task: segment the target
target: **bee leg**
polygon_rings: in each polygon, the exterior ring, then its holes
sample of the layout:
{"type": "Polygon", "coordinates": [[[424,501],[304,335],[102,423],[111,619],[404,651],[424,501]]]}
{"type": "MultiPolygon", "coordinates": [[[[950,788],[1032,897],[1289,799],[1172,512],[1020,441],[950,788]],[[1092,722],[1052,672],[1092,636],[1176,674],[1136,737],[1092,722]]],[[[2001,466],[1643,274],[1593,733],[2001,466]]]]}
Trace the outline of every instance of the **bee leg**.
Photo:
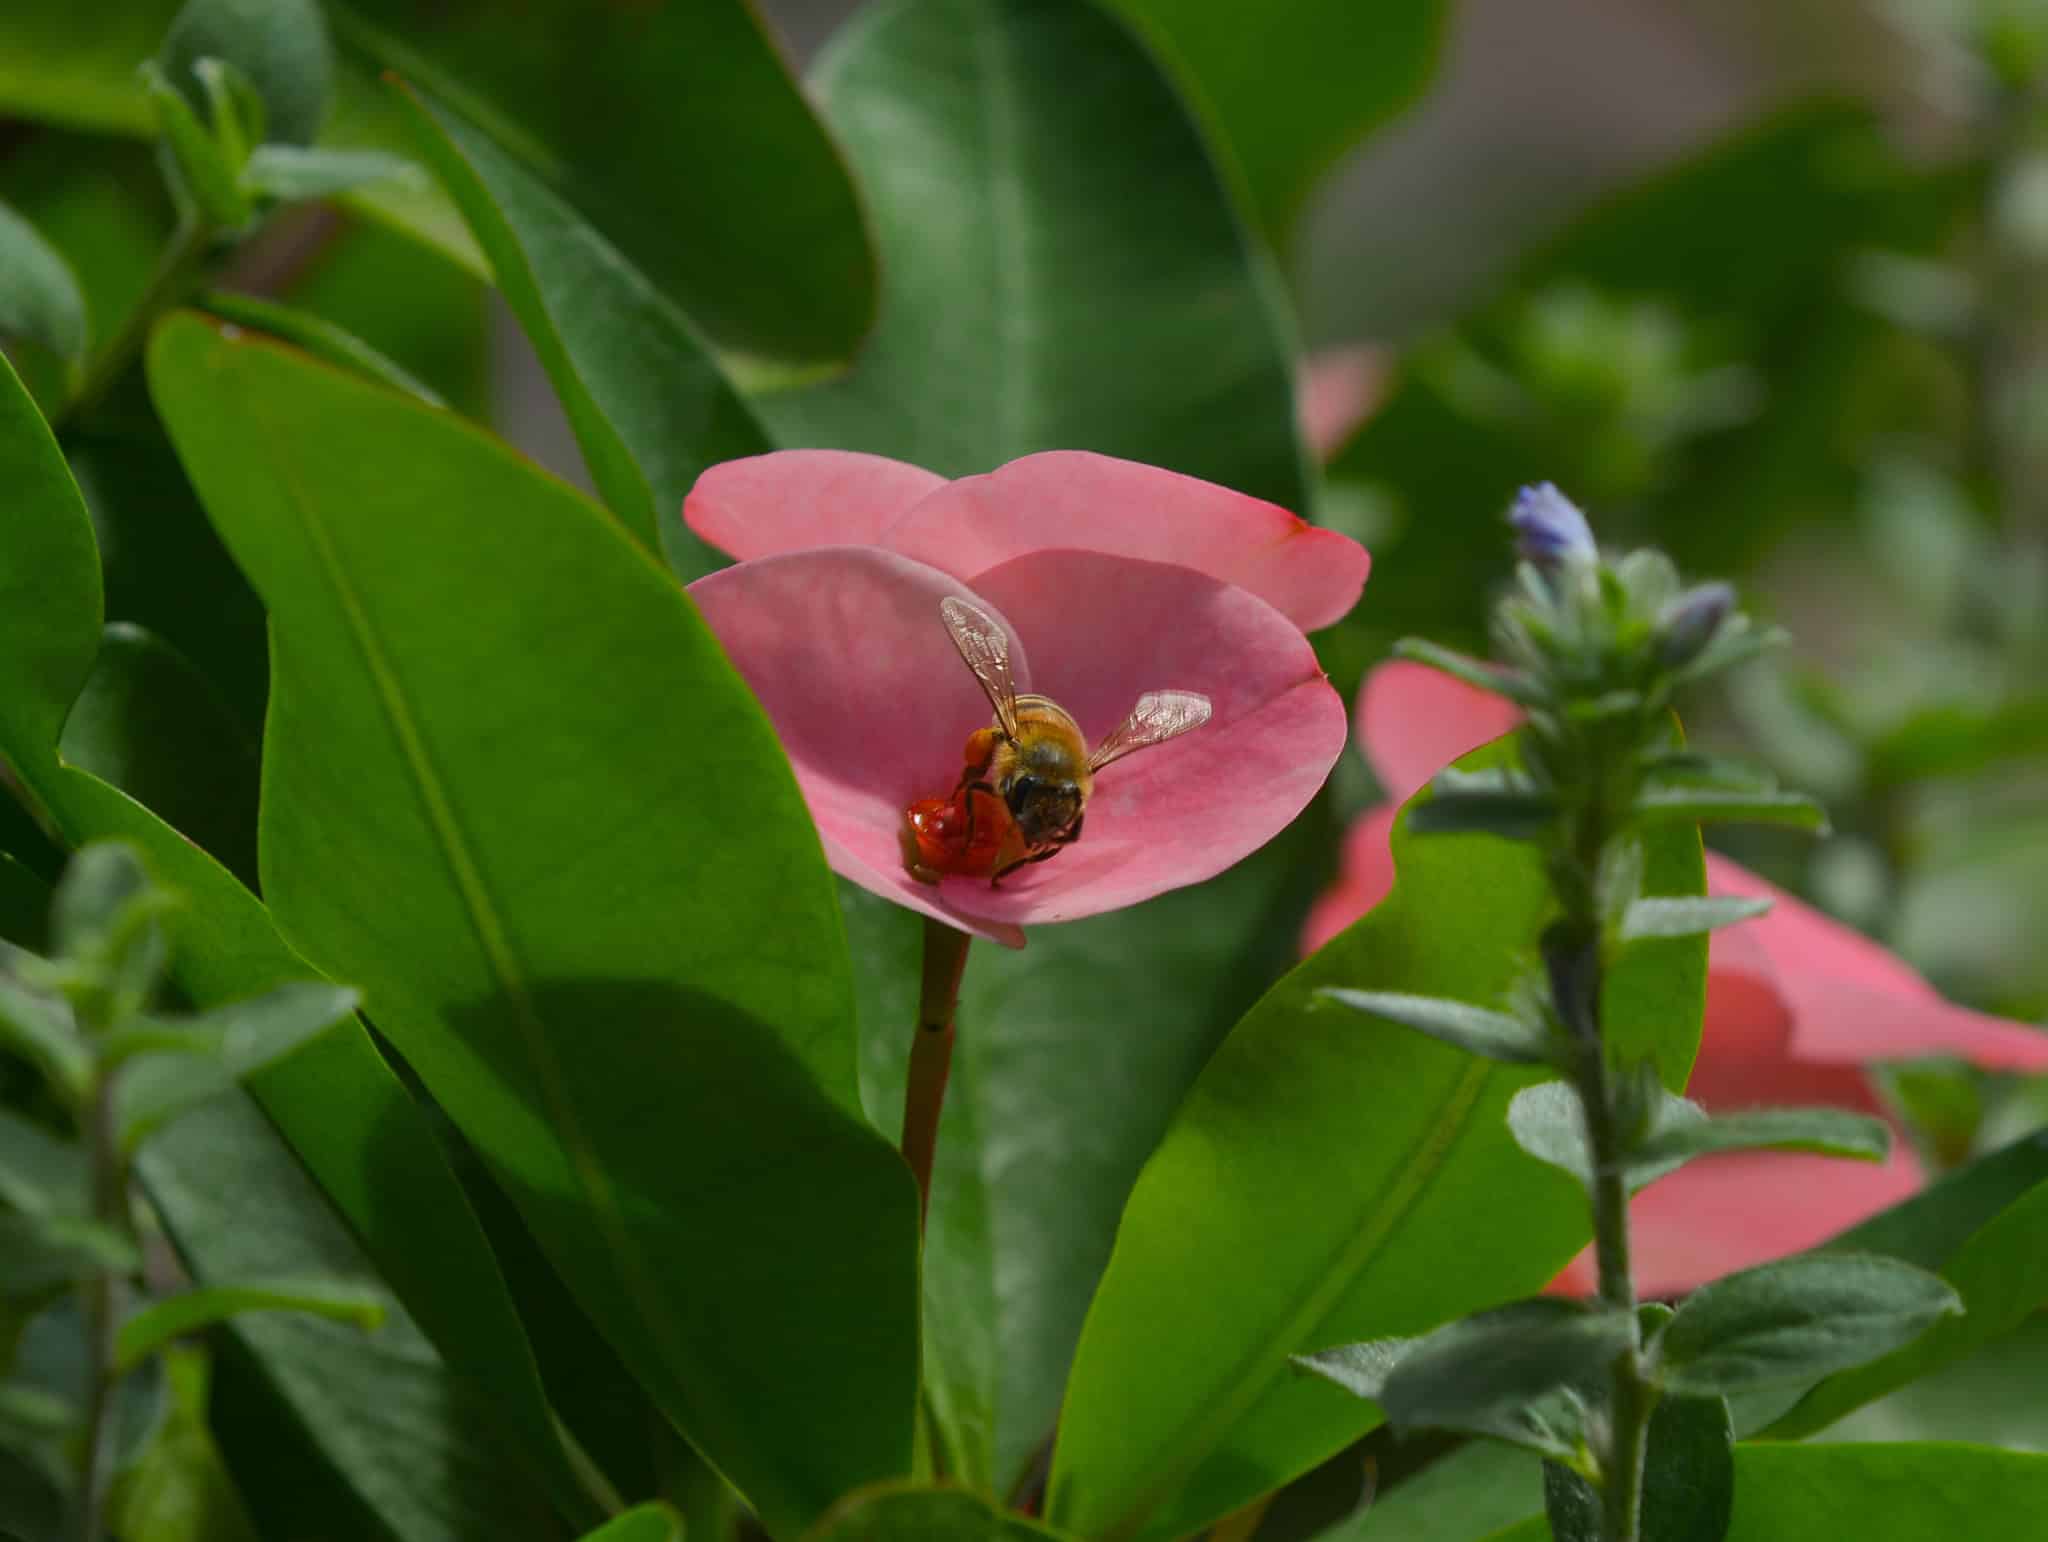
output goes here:
{"type": "Polygon", "coordinates": [[[1053,843],[1041,849],[1013,860],[991,875],[990,886],[995,887],[1002,878],[1020,867],[1046,861],[1060,854],[1068,840],[1068,837],[1055,837],[1053,843]]]}

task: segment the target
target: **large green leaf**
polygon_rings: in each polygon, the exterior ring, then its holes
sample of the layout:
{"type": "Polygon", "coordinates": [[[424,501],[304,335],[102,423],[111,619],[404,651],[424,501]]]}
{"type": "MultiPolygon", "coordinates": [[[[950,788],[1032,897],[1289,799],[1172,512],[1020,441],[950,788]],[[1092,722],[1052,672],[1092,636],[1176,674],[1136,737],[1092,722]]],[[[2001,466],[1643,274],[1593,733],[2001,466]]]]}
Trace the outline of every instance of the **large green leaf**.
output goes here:
{"type": "MultiPolygon", "coordinates": [[[[1782,1542],[1794,1538],[1844,1537],[1863,1542],[1927,1542],[1928,1538],[2001,1537],[2024,1534],[2026,1516],[2048,1514],[2048,1457],[1967,1445],[1932,1443],[1794,1446],[1738,1445],[1735,1449],[1735,1505],[1725,1542],[1782,1542]]],[[[1493,1537],[1489,1542],[1546,1542],[1551,1533],[1541,1516],[1493,1537]]]]}
{"type": "Polygon", "coordinates": [[[663,1407],[783,1535],[794,1533],[849,1487],[908,1471],[917,1361],[915,1188],[895,1152],[857,1117],[851,979],[819,841],[770,727],[677,584],[602,511],[459,420],[265,342],[236,341],[183,316],[160,328],[150,356],[151,385],[210,513],[271,609],[276,665],[266,740],[261,844],[266,893],[284,929],[314,962],[361,985],[378,1021],[507,1189],[561,1276],[663,1407]]]}
{"type": "MultiPolygon", "coordinates": [[[[1087,1303],[1109,1257],[1123,1203],[1183,1095],[1230,1026],[1293,961],[1301,919],[1336,840],[1320,803],[1288,833],[1226,875],[1124,912],[1033,930],[1023,951],[977,948],[970,957],[961,993],[957,1044],[939,1141],[926,1252],[926,1379],[952,1478],[1005,1495],[1021,1481],[1051,1432],[1087,1303]]],[[[914,917],[849,885],[841,888],[860,970],[864,1098],[881,1130],[900,1129],[905,1063],[915,1016],[919,925],[914,917]]]]}
{"type": "Polygon", "coordinates": [[[855,349],[873,315],[874,260],[847,172],[746,0],[693,0],[687,4],[591,7],[580,0],[530,0],[513,12],[488,0],[461,0],[424,10],[409,0],[337,0],[328,7],[342,42],[457,107],[550,183],[725,348],[784,360],[841,361],[855,349]]]}
{"type": "Polygon", "coordinates": [[[1172,67],[1238,163],[1263,227],[1276,243],[1282,243],[1319,176],[1351,145],[1410,102],[1422,89],[1434,64],[1449,7],[1444,0],[1382,0],[1365,10],[1351,0],[1293,0],[1262,6],[1253,19],[1233,0],[1106,0],[1141,29],[1172,67]]]}
{"type": "Polygon", "coordinates": [[[419,153],[434,168],[491,260],[499,287],[532,343],[565,409],[595,486],[612,510],[651,549],[662,551],[686,581],[708,571],[719,559],[681,524],[681,503],[699,474],[711,464],[768,450],[765,433],[725,379],[681,311],[569,206],[526,173],[482,132],[422,96],[404,96],[419,153]]]}
{"type": "Polygon", "coordinates": [[[759,409],[783,443],[829,445],[889,454],[953,476],[980,472],[1021,454],[1053,448],[1092,449],[1173,468],[1300,508],[1306,485],[1294,429],[1288,337],[1266,258],[1247,237],[1197,130],[1157,67],[1123,27],[1081,0],[885,0],[857,17],[816,68],[826,112],[858,167],[884,248],[882,320],[849,378],[816,389],[762,398],[759,409]]]}
{"type": "MultiPolygon", "coordinates": [[[[245,997],[313,972],[280,938],[261,902],[204,852],[125,793],[61,759],[56,748],[72,702],[93,670],[101,629],[99,564],[91,522],[49,431],[10,372],[0,366],[0,521],[0,751],[74,845],[109,836],[133,841],[145,851],[157,877],[189,901],[171,919],[178,983],[201,1007],[245,997]]],[[[359,1025],[335,1029],[252,1080],[251,1089],[441,1351],[491,1393],[487,1405],[515,1437],[551,1495],[574,1512],[580,1490],[562,1455],[531,1355],[484,1238],[417,1105],[406,1095],[359,1025]],[[381,1180],[363,1158],[368,1150],[392,1162],[404,1181],[381,1180]]],[[[289,1267],[279,1256],[262,1267],[289,1267]]]]}
{"type": "MultiPolygon", "coordinates": [[[[1458,1314],[1539,1290],[1585,1240],[1589,1225],[1580,1187],[1520,1153],[1504,1124],[1507,1101],[1530,1078],[1361,1014],[1312,1008],[1319,987],[1345,986],[1496,1001],[1529,961],[1550,901],[1535,848],[1482,836],[1411,836],[1405,812],[1394,836],[1399,879],[1391,897],[1271,990],[1212,1057],[1137,1184],[1082,1336],[1061,1421],[1048,1516],[1057,1524],[1098,1537],[1177,1537],[1300,1473],[1379,1421],[1377,1409],[1289,1366],[1287,1356],[1352,1341],[1416,1335],[1458,1314]]],[[[1700,938],[1638,944],[1607,982],[1603,1008],[1610,1040],[1622,1054],[1653,1054],[1667,1086],[1682,1086],[1697,1042],[1706,973],[1700,938]]],[[[1652,837],[1647,892],[1701,893],[1704,878],[1696,834],[1686,830],[1652,837]]],[[[1463,760],[1468,769],[1500,763],[1506,748],[1494,745],[1463,760]]]]}

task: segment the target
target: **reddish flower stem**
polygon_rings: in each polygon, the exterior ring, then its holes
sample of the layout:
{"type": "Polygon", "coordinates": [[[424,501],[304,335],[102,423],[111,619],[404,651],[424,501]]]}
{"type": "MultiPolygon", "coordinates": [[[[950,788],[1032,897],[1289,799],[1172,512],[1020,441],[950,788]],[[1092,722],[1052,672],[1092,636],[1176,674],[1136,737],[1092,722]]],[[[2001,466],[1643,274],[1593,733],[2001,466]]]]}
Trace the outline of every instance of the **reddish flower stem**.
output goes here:
{"type": "Polygon", "coordinates": [[[924,948],[919,1012],[909,1062],[901,1149],[919,1186],[921,1227],[929,1209],[931,1177],[942,1105],[948,1080],[955,1034],[954,1021],[959,989],[971,940],[969,935],[928,917],[924,923],[924,948]]]}

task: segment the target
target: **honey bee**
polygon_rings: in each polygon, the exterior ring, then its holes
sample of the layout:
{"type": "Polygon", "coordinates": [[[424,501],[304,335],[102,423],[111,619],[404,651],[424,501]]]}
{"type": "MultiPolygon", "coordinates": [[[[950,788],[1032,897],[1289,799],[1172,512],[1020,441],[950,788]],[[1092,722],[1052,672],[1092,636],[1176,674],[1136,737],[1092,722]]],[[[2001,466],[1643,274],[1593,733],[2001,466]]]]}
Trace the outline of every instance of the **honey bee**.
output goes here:
{"type": "Polygon", "coordinates": [[[906,811],[906,862],[913,876],[930,883],[944,876],[988,876],[992,885],[1019,866],[1048,860],[1080,837],[1095,773],[1118,759],[1197,728],[1211,717],[1211,701],[1199,693],[1171,689],[1144,693],[1124,721],[1090,751],[1074,717],[1047,696],[1015,692],[1006,633],[991,617],[970,603],[950,597],[940,603],[941,616],[960,655],[981,686],[995,712],[992,725],[973,731],[965,743],[963,768],[951,796],[917,800],[906,811]]]}

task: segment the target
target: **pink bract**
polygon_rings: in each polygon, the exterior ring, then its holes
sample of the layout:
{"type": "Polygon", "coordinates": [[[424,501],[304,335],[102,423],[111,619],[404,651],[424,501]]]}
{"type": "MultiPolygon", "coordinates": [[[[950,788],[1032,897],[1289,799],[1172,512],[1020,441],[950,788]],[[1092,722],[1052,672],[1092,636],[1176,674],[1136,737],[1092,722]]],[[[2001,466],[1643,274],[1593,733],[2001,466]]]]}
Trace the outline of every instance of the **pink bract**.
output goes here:
{"type": "Polygon", "coordinates": [[[1299,814],[1327,776],[1345,740],[1344,707],[1322,675],[1299,622],[1355,595],[1366,565],[1362,549],[1309,527],[1270,505],[1157,469],[1077,453],[1032,456],[990,475],[949,483],[897,462],[833,452],[786,452],[712,468],[691,494],[685,516],[700,536],[749,559],[691,585],[692,596],[777,727],[835,870],[873,892],[972,933],[1016,947],[1026,924],[1077,918],[1125,906],[1216,874],[1262,845],[1299,814]],[[1214,714],[1201,729],[1103,769],[1088,806],[1084,837],[1057,856],[1002,880],[948,878],[936,887],[911,880],[902,863],[903,812],[913,800],[951,792],[968,734],[991,721],[988,703],[952,646],[938,607],[951,594],[981,606],[1010,634],[1018,688],[1051,696],[1072,713],[1091,743],[1115,728],[1146,689],[1180,688],[1208,695],[1214,714]],[[1179,521],[1188,529],[1186,549],[1159,561],[1179,521]],[[812,544],[842,528],[852,539],[812,544]]]}
{"type": "MultiPolygon", "coordinates": [[[[2048,1034],[1948,1003],[1902,960],[1713,851],[1706,857],[1709,894],[1772,898],[1769,914],[1715,933],[1710,941],[1707,1003],[1700,1050],[1687,1092],[1710,1111],[1803,1104],[1884,1113],[1862,1066],[1876,1061],[1930,1055],[1958,1056],[1990,1069],[2048,1071],[2048,1034]]],[[[1630,1204],[1638,1288],[1648,1295],[1674,1295],[1720,1275],[1810,1247],[1915,1192],[1924,1174],[1903,1139],[1884,1163],[1869,1164],[1794,1153],[1746,1153],[1699,1160],[1646,1188],[1630,1204]]],[[[1397,661],[1375,670],[1360,693],[1356,725],[1361,749],[1394,799],[1405,799],[1452,759],[1514,727],[1513,706],[1422,666],[1397,661]]],[[[1392,801],[1367,811],[1348,832],[1339,880],[1319,899],[1304,930],[1304,951],[1315,949],[1385,897],[1395,881],[1389,840],[1397,809],[1392,801]]],[[[1568,1265],[1552,1288],[1575,1293],[1592,1290],[1596,1276],[1589,1250],[1568,1265]]]]}

